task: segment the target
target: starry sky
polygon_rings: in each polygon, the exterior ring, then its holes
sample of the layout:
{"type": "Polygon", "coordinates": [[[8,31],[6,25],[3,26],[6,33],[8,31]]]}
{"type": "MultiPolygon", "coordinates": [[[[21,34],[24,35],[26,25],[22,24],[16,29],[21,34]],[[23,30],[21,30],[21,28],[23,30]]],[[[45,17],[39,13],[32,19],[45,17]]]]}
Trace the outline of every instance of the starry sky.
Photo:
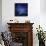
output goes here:
{"type": "Polygon", "coordinates": [[[15,16],[27,16],[28,14],[28,4],[26,3],[16,3],[15,6],[15,16]]]}

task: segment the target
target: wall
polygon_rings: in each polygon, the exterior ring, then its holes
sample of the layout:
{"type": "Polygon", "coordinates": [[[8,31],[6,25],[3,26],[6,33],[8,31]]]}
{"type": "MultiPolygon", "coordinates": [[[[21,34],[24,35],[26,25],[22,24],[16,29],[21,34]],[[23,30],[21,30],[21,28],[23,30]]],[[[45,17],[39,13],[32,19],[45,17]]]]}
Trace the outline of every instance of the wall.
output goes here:
{"type": "Polygon", "coordinates": [[[46,0],[40,0],[40,23],[44,30],[45,32],[46,30],[46,20],[45,22],[46,18],[46,0]]]}
{"type": "Polygon", "coordinates": [[[46,28],[46,22],[43,20],[46,20],[46,15],[43,13],[41,8],[43,8],[43,6],[41,6],[43,2],[40,2],[40,0],[2,0],[2,23],[3,29],[1,30],[5,31],[9,30],[8,29],[7,21],[8,23],[10,19],[13,19],[15,22],[16,19],[20,21],[18,22],[25,22],[25,20],[30,20],[31,23],[34,23],[33,28],[33,44],[34,46],[38,46],[38,40],[36,36],[36,26],[37,28],[40,23],[41,25],[42,26],[44,30],[46,30],[45,26],[46,28]],[[15,17],[14,14],[14,3],[16,3],[17,2],[24,3],[22,2],[27,3],[28,3],[28,17],[15,17]]]}
{"type": "Polygon", "coordinates": [[[0,31],[2,31],[2,0],[0,0],[0,31]]]}
{"type": "MultiPolygon", "coordinates": [[[[31,22],[35,23],[39,23],[39,21],[40,17],[39,19],[40,11],[40,0],[39,1],[35,0],[34,2],[34,0],[30,1],[31,0],[27,1],[29,0],[21,0],[21,2],[24,2],[26,3],[27,2],[29,6],[28,7],[28,17],[15,17],[14,14],[14,3],[16,2],[20,2],[19,0],[13,0],[15,1],[11,0],[3,0],[2,3],[2,22],[3,26],[5,26],[7,22],[11,19],[15,20],[15,19],[19,20],[19,22],[23,22],[27,19],[26,18],[30,20],[31,22]],[[22,18],[23,18],[23,19],[22,20],[22,18]],[[20,20],[21,20],[22,21],[20,21],[20,20]],[[38,21],[37,22],[37,20],[38,20],[38,21]]],[[[4,31],[7,29],[4,27],[6,29],[4,31]]]]}
{"type": "Polygon", "coordinates": [[[41,12],[45,14],[46,12],[46,0],[40,0],[40,6],[41,12]]]}

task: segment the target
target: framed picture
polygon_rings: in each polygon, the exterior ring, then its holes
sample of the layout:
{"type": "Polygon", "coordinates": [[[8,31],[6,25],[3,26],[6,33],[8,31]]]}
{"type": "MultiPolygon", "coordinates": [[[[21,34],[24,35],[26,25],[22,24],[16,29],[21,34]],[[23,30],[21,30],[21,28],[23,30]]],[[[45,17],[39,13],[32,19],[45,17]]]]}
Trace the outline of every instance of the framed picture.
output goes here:
{"type": "Polygon", "coordinates": [[[15,16],[28,16],[28,3],[15,3],[15,16]]]}

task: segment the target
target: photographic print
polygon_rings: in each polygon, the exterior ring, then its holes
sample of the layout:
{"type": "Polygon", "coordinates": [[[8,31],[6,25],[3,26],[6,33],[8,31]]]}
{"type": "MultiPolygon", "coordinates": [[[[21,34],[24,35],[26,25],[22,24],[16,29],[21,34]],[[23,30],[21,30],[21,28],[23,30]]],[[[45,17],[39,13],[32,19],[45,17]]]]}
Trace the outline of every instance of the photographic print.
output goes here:
{"type": "Polygon", "coordinates": [[[28,3],[15,3],[15,16],[28,16],[28,3]]]}

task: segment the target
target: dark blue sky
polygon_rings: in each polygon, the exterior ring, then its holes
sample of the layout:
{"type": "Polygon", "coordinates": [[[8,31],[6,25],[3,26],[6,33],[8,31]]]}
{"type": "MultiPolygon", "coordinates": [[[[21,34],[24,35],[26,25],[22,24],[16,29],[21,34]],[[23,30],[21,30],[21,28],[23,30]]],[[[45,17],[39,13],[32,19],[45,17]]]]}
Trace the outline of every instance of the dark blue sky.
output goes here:
{"type": "Polygon", "coordinates": [[[26,3],[16,3],[15,6],[15,15],[19,16],[23,15],[21,16],[27,16],[28,12],[28,4],[26,3]]]}

